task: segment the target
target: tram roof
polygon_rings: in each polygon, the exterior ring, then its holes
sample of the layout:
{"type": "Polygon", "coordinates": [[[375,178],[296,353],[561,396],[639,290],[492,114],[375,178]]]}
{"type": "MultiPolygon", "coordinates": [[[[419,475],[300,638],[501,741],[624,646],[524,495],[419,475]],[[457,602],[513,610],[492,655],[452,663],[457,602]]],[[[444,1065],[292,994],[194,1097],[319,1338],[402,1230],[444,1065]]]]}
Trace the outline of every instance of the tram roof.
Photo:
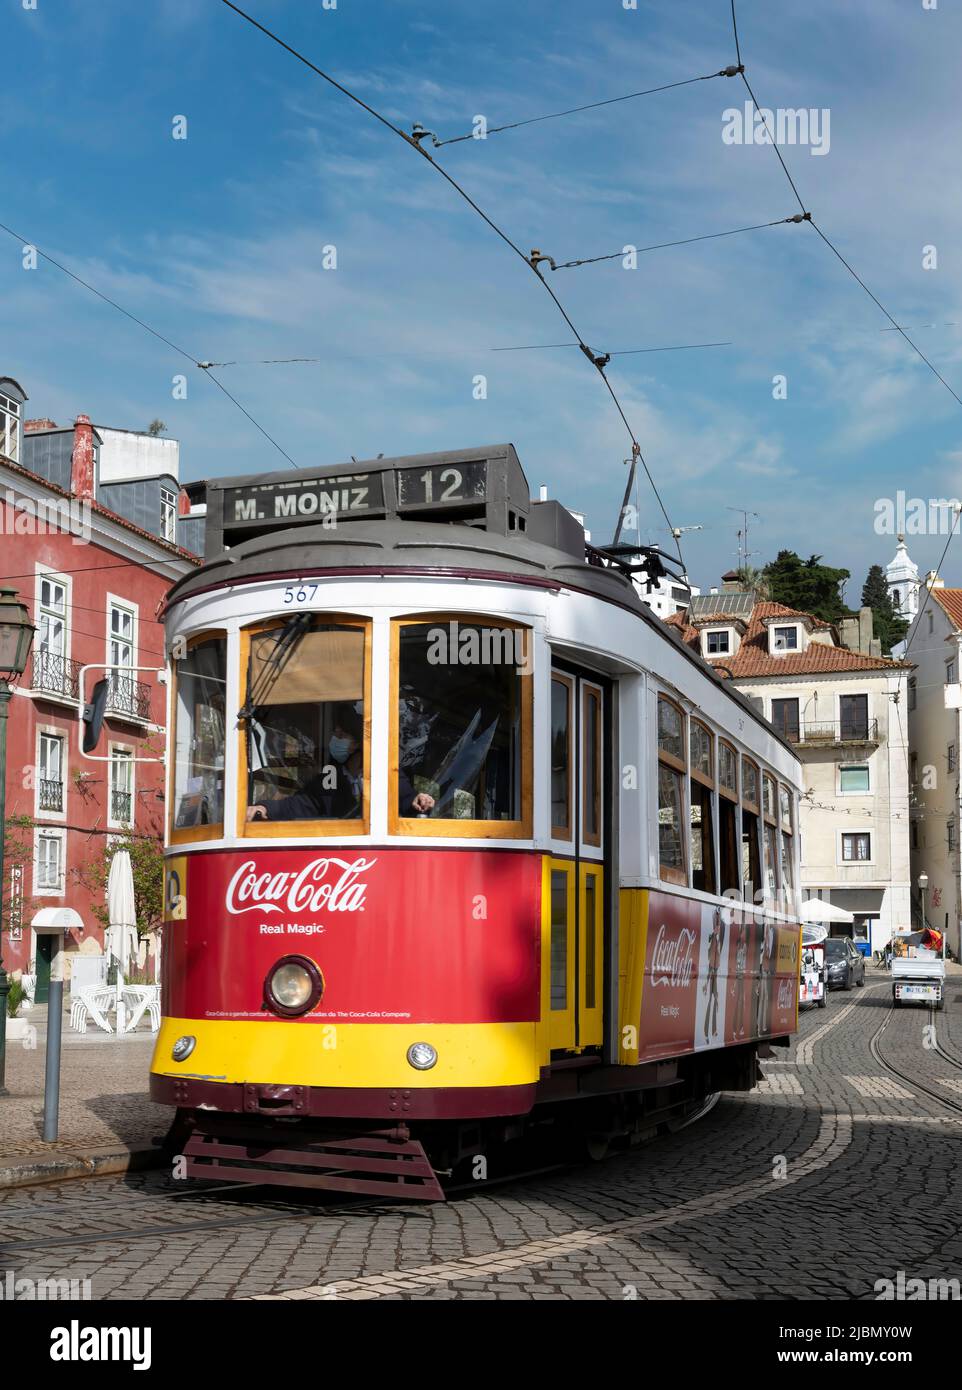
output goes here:
{"type": "Polygon", "coordinates": [[[179,580],[168,593],[166,607],[209,589],[266,579],[314,574],[457,574],[578,589],[630,610],[725,690],[732,700],[795,755],[794,749],[739,690],[724,680],[642,601],[629,574],[586,546],[584,527],[559,501],[533,501],[514,446],[503,444],[472,449],[359,461],[333,466],[213,479],[206,482],[207,536],[204,565],[179,580]]]}

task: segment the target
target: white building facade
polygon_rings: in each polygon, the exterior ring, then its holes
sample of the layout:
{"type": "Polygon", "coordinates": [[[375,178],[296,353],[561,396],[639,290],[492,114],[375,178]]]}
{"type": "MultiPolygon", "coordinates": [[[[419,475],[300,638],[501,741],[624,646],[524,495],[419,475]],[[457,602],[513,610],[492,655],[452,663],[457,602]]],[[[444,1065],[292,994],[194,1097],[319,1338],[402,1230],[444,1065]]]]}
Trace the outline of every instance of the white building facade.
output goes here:
{"type": "Polygon", "coordinates": [[[800,806],[802,896],[818,896],[853,914],[853,925],[833,927],[833,934],[849,935],[872,952],[882,949],[895,931],[911,923],[908,713],[908,665],[840,646],[834,626],[773,602],[744,602],[746,595],[722,595],[696,604],[685,637],[709,662],[719,665],[796,749],[803,765],[804,794],[800,806]]]}

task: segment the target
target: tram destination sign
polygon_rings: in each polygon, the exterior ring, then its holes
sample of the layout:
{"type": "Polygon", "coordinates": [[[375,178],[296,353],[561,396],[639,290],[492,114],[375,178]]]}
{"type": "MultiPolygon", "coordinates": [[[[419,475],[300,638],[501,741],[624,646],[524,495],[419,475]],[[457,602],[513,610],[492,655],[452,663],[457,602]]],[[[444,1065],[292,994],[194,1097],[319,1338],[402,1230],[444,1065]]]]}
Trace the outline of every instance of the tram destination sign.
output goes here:
{"type": "Polygon", "coordinates": [[[398,508],[473,505],[487,500],[487,461],[470,461],[400,469],[396,472],[398,508]]]}
{"type": "Polygon", "coordinates": [[[322,521],[327,517],[357,517],[384,512],[384,494],[381,473],[373,471],[357,475],[328,476],[232,487],[224,490],[224,525],[230,527],[241,527],[262,524],[322,521]]]}

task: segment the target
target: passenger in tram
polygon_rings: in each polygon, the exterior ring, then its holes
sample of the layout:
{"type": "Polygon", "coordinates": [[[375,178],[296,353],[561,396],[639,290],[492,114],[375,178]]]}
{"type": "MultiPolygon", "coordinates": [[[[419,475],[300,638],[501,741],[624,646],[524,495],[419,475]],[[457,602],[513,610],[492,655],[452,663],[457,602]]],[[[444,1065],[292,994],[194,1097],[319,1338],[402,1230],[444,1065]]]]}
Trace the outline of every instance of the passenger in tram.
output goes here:
{"type": "MultiPolygon", "coordinates": [[[[253,804],[247,810],[247,820],[354,819],[361,815],[363,791],[363,732],[361,718],[351,704],[340,704],[335,711],[334,724],[327,751],[331,761],[310,777],[300,789],[290,795],[253,804]]],[[[426,793],[417,793],[403,769],[399,772],[399,811],[401,815],[424,814],[434,807],[434,798],[426,793]]]]}

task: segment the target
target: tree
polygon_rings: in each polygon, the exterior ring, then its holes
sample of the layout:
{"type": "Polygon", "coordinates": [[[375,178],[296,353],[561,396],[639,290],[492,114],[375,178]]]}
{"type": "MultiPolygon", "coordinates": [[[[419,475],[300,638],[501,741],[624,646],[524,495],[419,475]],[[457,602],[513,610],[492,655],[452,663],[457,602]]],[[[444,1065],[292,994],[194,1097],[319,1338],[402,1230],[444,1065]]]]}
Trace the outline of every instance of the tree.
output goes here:
{"type": "Polygon", "coordinates": [[[822,556],[812,555],[805,562],[793,551],[783,550],[762,570],[772,600],[832,623],[837,622],[847,611],[843,595],[844,583],[850,576],[849,570],[822,565],[822,556]]]}
{"type": "Polygon", "coordinates": [[[129,833],[118,837],[106,846],[103,855],[96,855],[74,871],[78,880],[90,890],[94,898],[92,912],[105,929],[110,925],[106,896],[111,861],[116,852],[125,848],[130,854],[133,882],[137,932],[142,936],[160,927],[163,920],[164,896],[164,858],[162,841],[159,837],[129,833]]]}
{"type": "Polygon", "coordinates": [[[880,640],[883,653],[889,655],[892,647],[903,639],[908,629],[908,621],[898,613],[893,605],[882,567],[876,563],[870,568],[862,590],[862,605],[870,607],[873,613],[875,636],[880,640]]]}
{"type": "Polygon", "coordinates": [[[761,599],[770,599],[769,586],[764,571],[747,564],[738,568],[736,572],[740,583],[744,586],[744,590],[753,592],[761,599]]]}
{"type": "Polygon", "coordinates": [[[148,427],[147,433],[152,437],[156,437],[167,431],[166,423],[156,417],[148,427]]]}

